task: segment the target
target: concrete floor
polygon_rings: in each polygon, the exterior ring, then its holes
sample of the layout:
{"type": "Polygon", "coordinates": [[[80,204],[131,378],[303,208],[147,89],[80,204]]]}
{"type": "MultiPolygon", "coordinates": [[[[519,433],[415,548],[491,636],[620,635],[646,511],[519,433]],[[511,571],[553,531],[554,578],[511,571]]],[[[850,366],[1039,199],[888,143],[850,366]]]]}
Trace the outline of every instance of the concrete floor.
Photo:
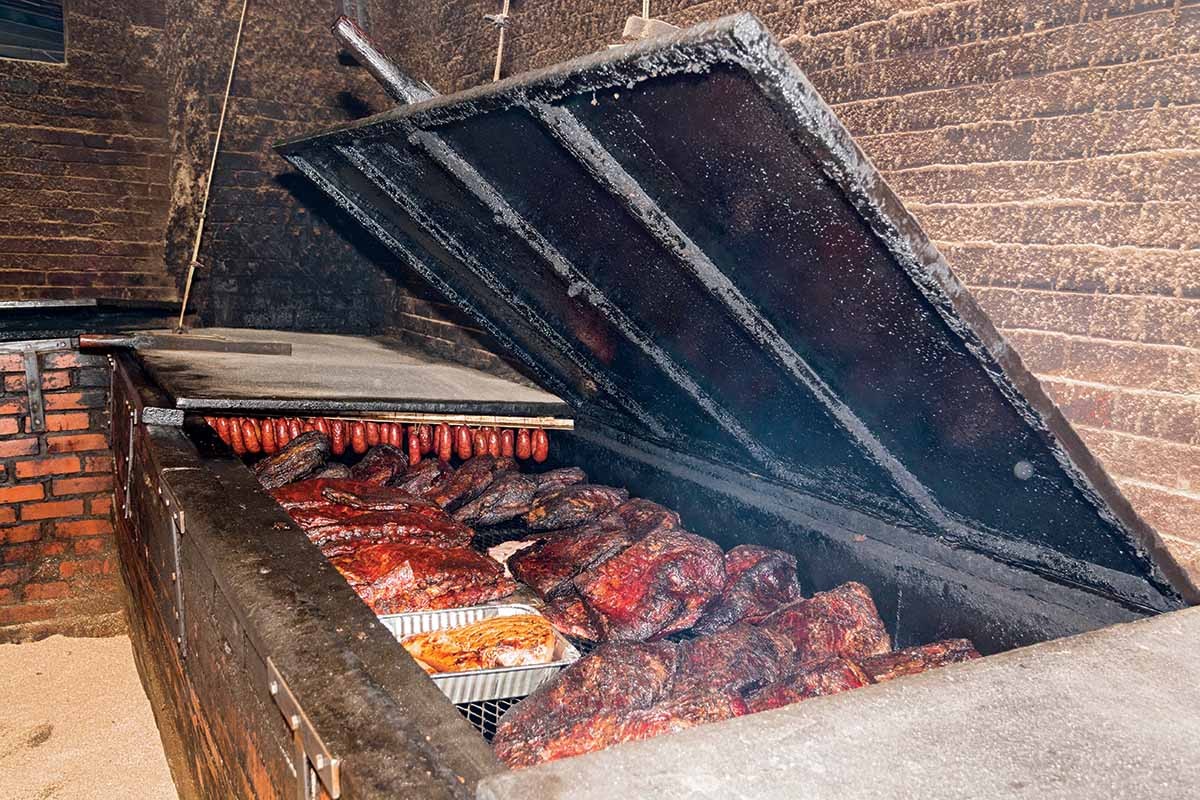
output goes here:
{"type": "Polygon", "coordinates": [[[140,683],[128,637],[74,638],[55,636],[38,642],[0,645],[0,798],[7,800],[94,800],[116,798],[136,798],[140,800],[176,800],[177,796],[161,746],[151,708],[140,683]]]}

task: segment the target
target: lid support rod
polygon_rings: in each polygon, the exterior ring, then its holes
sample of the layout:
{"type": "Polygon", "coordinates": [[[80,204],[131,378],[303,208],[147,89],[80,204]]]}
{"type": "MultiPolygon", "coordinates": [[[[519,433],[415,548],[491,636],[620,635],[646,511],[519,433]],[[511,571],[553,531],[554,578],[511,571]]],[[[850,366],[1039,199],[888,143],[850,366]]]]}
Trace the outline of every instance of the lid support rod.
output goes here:
{"type": "Polygon", "coordinates": [[[369,35],[347,16],[341,15],[332,26],[332,33],[338,41],[375,79],[392,99],[402,104],[416,103],[433,97],[438,93],[424,82],[413,79],[386,56],[369,35]]]}

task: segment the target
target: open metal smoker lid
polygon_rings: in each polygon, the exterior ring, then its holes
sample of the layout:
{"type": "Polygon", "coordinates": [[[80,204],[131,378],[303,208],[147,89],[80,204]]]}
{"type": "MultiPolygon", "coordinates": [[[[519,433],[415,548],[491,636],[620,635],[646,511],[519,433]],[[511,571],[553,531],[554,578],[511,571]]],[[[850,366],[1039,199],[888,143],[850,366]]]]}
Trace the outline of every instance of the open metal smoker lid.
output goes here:
{"type": "Polygon", "coordinates": [[[1195,590],[951,273],[946,263],[786,53],[752,15],[737,15],[663,38],[598,54],[467,91],[406,106],[338,130],[282,144],[280,153],[479,323],[580,415],[679,451],[707,456],[924,533],[1146,609],[1172,609],[1195,590]]]}

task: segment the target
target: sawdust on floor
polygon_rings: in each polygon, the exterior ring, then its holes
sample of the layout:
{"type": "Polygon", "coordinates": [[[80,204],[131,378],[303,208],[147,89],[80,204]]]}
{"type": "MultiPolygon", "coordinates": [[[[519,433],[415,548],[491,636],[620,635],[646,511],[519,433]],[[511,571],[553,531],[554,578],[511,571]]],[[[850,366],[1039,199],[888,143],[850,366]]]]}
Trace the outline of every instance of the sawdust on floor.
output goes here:
{"type": "Polygon", "coordinates": [[[55,636],[36,642],[0,645],[0,798],[7,800],[92,800],[120,798],[143,800],[176,800],[176,794],[150,706],[139,680],[129,639],[124,636],[101,638],[70,638],[55,636]]]}

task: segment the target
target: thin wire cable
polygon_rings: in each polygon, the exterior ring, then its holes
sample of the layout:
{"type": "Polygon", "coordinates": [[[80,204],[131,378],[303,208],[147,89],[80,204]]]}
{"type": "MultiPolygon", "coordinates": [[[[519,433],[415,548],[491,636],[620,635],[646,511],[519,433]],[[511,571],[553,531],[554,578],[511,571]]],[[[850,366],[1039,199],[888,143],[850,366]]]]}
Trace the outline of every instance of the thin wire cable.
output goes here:
{"type": "Polygon", "coordinates": [[[497,53],[493,76],[493,82],[500,80],[501,72],[501,67],[505,43],[505,36],[510,6],[510,0],[504,0],[502,10],[500,15],[501,23],[499,32],[497,53]]]}
{"type": "Polygon", "coordinates": [[[203,196],[200,216],[188,270],[176,331],[182,331],[187,306],[194,277],[206,220],[207,208],[225,120],[227,108],[248,6],[248,0],[243,1],[233,48],[218,125],[203,196]]]}

